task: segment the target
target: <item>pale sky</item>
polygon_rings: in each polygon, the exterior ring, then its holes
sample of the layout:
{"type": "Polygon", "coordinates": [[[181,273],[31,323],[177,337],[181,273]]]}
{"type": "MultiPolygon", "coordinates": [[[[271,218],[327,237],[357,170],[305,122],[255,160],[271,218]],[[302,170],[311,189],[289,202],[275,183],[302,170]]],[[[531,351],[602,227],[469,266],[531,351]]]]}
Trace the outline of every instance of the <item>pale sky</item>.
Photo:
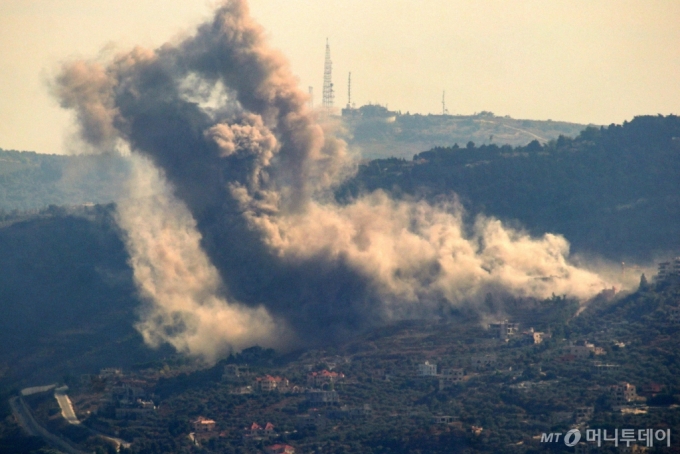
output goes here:
{"type": "MultiPolygon", "coordinates": [[[[470,114],[484,110],[516,118],[547,119],[600,124],[620,123],[642,114],[680,114],[680,1],[664,0],[250,0],[251,12],[268,31],[272,45],[287,55],[304,91],[313,85],[316,105],[321,102],[325,41],[330,40],[336,94],[335,105],[342,108],[347,102],[347,75],[352,71],[352,99],[358,106],[370,102],[413,113],[441,113],[442,90],[446,90],[446,105],[451,114],[470,114]]],[[[48,81],[56,71],[59,62],[76,57],[92,57],[109,45],[124,50],[134,45],[155,47],[188,31],[211,13],[213,0],[0,0],[0,148],[63,154],[68,149],[73,128],[70,114],[61,110],[49,94],[48,81]]]]}

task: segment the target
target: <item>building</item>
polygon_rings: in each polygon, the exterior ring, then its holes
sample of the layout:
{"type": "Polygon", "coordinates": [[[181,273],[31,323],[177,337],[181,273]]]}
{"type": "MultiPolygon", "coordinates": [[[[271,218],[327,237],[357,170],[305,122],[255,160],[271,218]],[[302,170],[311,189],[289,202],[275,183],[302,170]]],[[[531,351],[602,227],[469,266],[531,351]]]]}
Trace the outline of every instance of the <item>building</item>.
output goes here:
{"type": "Polygon", "coordinates": [[[100,370],[100,372],[99,376],[104,379],[108,379],[117,378],[122,376],[122,370],[118,368],[105,368],[100,370]]]}
{"type": "Polygon", "coordinates": [[[564,354],[567,355],[571,355],[578,359],[582,359],[590,357],[591,353],[595,355],[603,355],[607,352],[601,347],[596,347],[594,344],[585,341],[581,342],[578,342],[565,347],[564,354]]]}
{"type": "Polygon", "coordinates": [[[490,331],[493,333],[494,337],[504,340],[506,340],[510,337],[516,334],[519,328],[519,323],[511,323],[506,320],[499,322],[490,324],[489,327],[490,331]]]}
{"type": "Polygon", "coordinates": [[[625,405],[637,399],[636,389],[634,385],[624,382],[609,387],[609,398],[612,406],[618,406],[625,405]]]}
{"type": "Polygon", "coordinates": [[[658,268],[658,273],[656,278],[657,282],[675,282],[680,281],[680,256],[673,259],[674,260],[659,263],[658,268]]]}
{"type": "Polygon", "coordinates": [[[115,418],[119,420],[128,419],[141,419],[149,416],[155,413],[156,409],[153,401],[144,401],[140,399],[134,404],[115,408],[115,418]]]}
{"type": "Polygon", "coordinates": [[[260,391],[265,392],[271,392],[276,390],[280,390],[287,389],[289,385],[288,379],[276,376],[265,375],[267,376],[256,378],[253,388],[260,391]]]}
{"type": "Polygon", "coordinates": [[[529,339],[529,342],[535,345],[540,344],[546,339],[548,339],[552,337],[551,333],[538,332],[533,329],[535,328],[530,328],[529,330],[524,332],[523,334],[527,335],[529,339]]]}
{"type": "Polygon", "coordinates": [[[241,395],[252,394],[253,390],[252,386],[241,386],[239,387],[233,388],[230,392],[230,394],[235,395],[241,395]]]}
{"type": "Polygon", "coordinates": [[[143,400],[147,399],[147,394],[145,390],[139,386],[136,386],[125,383],[123,385],[112,387],[109,394],[111,402],[118,402],[124,405],[131,405],[135,403],[139,400],[143,400]]]}
{"type": "Polygon", "coordinates": [[[430,364],[429,361],[425,361],[425,363],[417,365],[417,371],[419,376],[436,376],[437,374],[437,365],[435,364],[430,364]]]}
{"type": "Polygon", "coordinates": [[[259,437],[262,435],[263,429],[260,425],[255,422],[253,422],[250,426],[245,429],[245,436],[248,437],[259,437]]]}
{"type": "Polygon", "coordinates": [[[211,419],[206,418],[202,416],[200,416],[191,423],[196,434],[207,433],[211,433],[215,431],[216,425],[215,421],[211,419]]]}
{"type": "Polygon", "coordinates": [[[583,423],[588,421],[593,418],[594,411],[594,407],[590,406],[584,407],[578,407],[574,412],[574,421],[577,423],[583,423]]]}
{"type": "Polygon", "coordinates": [[[476,355],[471,358],[470,362],[471,368],[477,370],[484,369],[495,366],[496,362],[497,362],[497,358],[495,354],[489,354],[485,355],[476,355]]]}
{"type": "Polygon", "coordinates": [[[449,369],[443,369],[439,379],[439,389],[440,391],[454,384],[462,382],[465,376],[463,368],[451,368],[449,369]]]}
{"type": "Polygon", "coordinates": [[[345,376],[344,373],[325,370],[315,372],[311,372],[307,377],[307,381],[308,385],[315,387],[322,387],[322,386],[338,382],[344,380],[345,376]]]}
{"type": "Polygon", "coordinates": [[[276,444],[271,446],[266,447],[265,450],[266,454],[295,454],[295,448],[289,445],[285,444],[276,444]]]}
{"type": "Polygon", "coordinates": [[[248,374],[248,365],[227,364],[224,368],[222,378],[224,380],[239,378],[243,376],[248,374]]]}
{"type": "Polygon", "coordinates": [[[435,424],[449,424],[455,421],[455,418],[452,416],[436,416],[432,419],[435,424]]]}

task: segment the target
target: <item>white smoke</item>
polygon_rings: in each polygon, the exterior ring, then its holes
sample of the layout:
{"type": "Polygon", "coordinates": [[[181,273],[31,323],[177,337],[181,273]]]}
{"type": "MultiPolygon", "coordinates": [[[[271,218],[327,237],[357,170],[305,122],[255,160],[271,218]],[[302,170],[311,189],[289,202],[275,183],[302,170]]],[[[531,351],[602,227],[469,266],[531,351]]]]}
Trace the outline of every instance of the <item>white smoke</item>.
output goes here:
{"type": "Polygon", "coordinates": [[[96,146],[123,139],[134,153],[149,156],[164,170],[168,182],[146,161],[138,161],[129,199],[119,202],[118,222],[127,233],[126,242],[138,289],[148,304],[137,327],[151,346],[167,341],[180,351],[215,359],[228,351],[255,344],[279,346],[308,330],[318,337],[330,330],[325,323],[337,323],[345,332],[397,318],[430,316],[441,306],[473,306],[487,291],[497,289],[519,296],[547,297],[554,293],[586,299],[611,285],[596,274],[570,263],[568,242],[559,235],[547,234],[539,238],[506,227],[491,217],[479,217],[471,227],[463,223],[463,209],[455,201],[437,205],[411,200],[395,200],[379,191],[340,205],[327,195],[356,164],[348,156],[345,144],[319,125],[283,56],[268,47],[262,29],[250,17],[244,0],[231,0],[218,9],[213,20],[177,46],[169,44],[155,51],[137,49],[117,57],[106,69],[97,63],[75,62],[64,66],[57,91],[65,107],[75,109],[85,140],[96,146]],[[237,293],[243,305],[226,296],[237,293]]]}
{"type": "Polygon", "coordinates": [[[129,253],[135,281],[142,299],[148,303],[143,309],[143,318],[136,326],[148,344],[155,347],[166,341],[181,352],[199,355],[210,362],[235,350],[258,344],[264,346],[285,345],[289,338],[281,321],[275,323],[264,307],[251,308],[229,301],[223,296],[224,290],[218,272],[208,259],[200,246],[201,236],[196,229],[195,221],[183,203],[174,197],[160,172],[145,158],[133,157],[133,172],[128,184],[129,197],[117,203],[117,222],[126,232],[125,243],[129,253]]]}

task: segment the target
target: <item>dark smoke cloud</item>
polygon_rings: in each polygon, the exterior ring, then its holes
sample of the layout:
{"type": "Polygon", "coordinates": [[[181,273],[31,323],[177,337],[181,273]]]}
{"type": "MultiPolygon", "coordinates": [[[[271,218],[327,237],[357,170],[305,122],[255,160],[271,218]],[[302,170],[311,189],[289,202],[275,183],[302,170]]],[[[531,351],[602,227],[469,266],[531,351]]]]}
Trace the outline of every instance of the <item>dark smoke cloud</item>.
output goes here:
{"type": "Polygon", "coordinates": [[[462,208],[455,204],[433,206],[423,202],[395,201],[378,191],[341,207],[328,194],[355,167],[343,144],[318,122],[317,114],[307,109],[307,96],[300,90],[284,56],[268,47],[261,27],[250,18],[245,1],[233,0],[219,8],[212,19],[183,41],[151,51],[137,48],[106,63],[78,61],[64,65],[55,90],[64,106],[75,111],[85,140],[98,148],[123,139],[134,153],[151,161],[137,160],[137,172],[130,184],[130,197],[119,204],[119,223],[128,233],[127,243],[139,291],[150,303],[138,327],[149,343],[170,342],[180,350],[213,358],[254,341],[276,346],[283,343],[330,341],[394,318],[432,315],[443,308],[471,304],[489,288],[538,297],[565,293],[584,298],[599,292],[606,284],[598,276],[568,263],[568,244],[561,236],[549,235],[536,239],[504,227],[497,219],[479,218],[468,235],[462,221],[462,208]]]}

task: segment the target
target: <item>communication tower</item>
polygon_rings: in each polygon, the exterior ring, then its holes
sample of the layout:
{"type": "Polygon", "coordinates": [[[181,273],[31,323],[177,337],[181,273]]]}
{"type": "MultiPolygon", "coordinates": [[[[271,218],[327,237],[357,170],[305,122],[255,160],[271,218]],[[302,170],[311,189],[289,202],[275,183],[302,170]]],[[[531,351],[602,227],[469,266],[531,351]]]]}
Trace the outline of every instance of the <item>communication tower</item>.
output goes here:
{"type": "Polygon", "coordinates": [[[348,81],[348,97],[347,108],[350,109],[351,107],[351,72],[349,72],[348,81]]]}
{"type": "Polygon", "coordinates": [[[446,107],[445,100],[445,91],[443,91],[442,100],[442,115],[447,115],[448,113],[448,111],[446,107]]]}
{"type": "Polygon", "coordinates": [[[327,39],[325,55],[324,73],[323,94],[323,99],[322,104],[324,108],[328,109],[332,109],[334,100],[334,93],[332,79],[332,62],[330,56],[330,49],[329,44],[327,39]]]}

